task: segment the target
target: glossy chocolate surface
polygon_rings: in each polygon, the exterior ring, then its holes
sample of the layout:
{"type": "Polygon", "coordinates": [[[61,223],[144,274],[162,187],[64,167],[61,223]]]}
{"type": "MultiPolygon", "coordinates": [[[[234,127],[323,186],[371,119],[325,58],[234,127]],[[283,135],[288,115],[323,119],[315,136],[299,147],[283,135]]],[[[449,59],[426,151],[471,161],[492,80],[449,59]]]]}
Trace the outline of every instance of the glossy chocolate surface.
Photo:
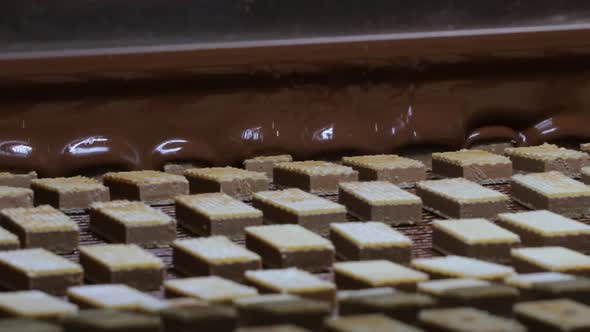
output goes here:
{"type": "Polygon", "coordinates": [[[36,170],[43,177],[95,172],[110,169],[160,169],[168,162],[189,161],[207,165],[239,165],[243,159],[260,154],[289,153],[296,159],[323,159],[353,154],[400,153],[414,149],[457,149],[485,142],[512,141],[519,145],[534,145],[547,141],[562,142],[590,140],[587,124],[590,119],[590,69],[585,42],[576,44],[574,39],[586,35],[590,29],[575,32],[521,33],[493,36],[485,35],[426,38],[420,48],[420,39],[295,45],[269,46],[238,50],[203,50],[175,55],[183,69],[174,68],[173,57],[153,55],[68,57],[38,61],[0,58],[0,68],[4,69],[4,92],[0,98],[0,169],[22,172],[36,170]],[[207,63],[191,73],[189,63],[197,64],[201,60],[207,63]],[[135,68],[137,72],[126,72],[122,68],[135,68]],[[60,78],[58,69],[68,74],[60,78]]]}

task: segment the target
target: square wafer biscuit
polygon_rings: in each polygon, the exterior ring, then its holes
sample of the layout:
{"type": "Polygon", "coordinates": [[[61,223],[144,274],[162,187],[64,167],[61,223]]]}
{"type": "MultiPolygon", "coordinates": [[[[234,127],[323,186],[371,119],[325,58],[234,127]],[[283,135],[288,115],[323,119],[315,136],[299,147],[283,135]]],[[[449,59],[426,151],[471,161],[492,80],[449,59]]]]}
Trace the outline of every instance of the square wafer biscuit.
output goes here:
{"type": "Polygon", "coordinates": [[[75,314],[78,310],[77,306],[58,298],[37,290],[29,291],[5,292],[0,293],[0,316],[5,317],[23,317],[39,319],[56,319],[69,314],[75,314]]]}
{"type": "Polygon", "coordinates": [[[494,218],[499,213],[508,211],[508,196],[497,191],[482,186],[474,182],[461,178],[452,178],[454,179],[431,180],[417,183],[417,195],[423,200],[424,208],[430,211],[446,218],[494,218]]]}
{"type": "Polygon", "coordinates": [[[146,293],[122,284],[103,284],[101,285],[89,285],[72,287],[67,290],[67,295],[69,301],[78,305],[82,309],[107,309],[126,310],[151,313],[159,311],[167,306],[166,302],[158,299],[146,293]]]}
{"type": "Polygon", "coordinates": [[[188,194],[189,190],[189,183],[185,177],[177,175],[158,171],[146,170],[141,171],[117,172],[106,173],[103,178],[104,184],[109,187],[111,195],[113,200],[138,200],[150,203],[159,203],[172,201],[174,197],[179,195],[188,194]]]}
{"type": "Polygon", "coordinates": [[[560,147],[556,145],[546,143],[539,146],[511,148],[505,149],[505,154],[512,160],[515,171],[526,172],[538,172],[559,171],[571,177],[579,177],[581,167],[590,166],[590,158],[587,153],[560,147]]]}
{"type": "Polygon", "coordinates": [[[86,279],[94,283],[122,283],[143,290],[154,290],[159,288],[163,284],[165,266],[160,258],[134,244],[109,244],[105,245],[89,245],[80,247],[80,263],[84,268],[86,272],[86,279]]]}
{"type": "Polygon", "coordinates": [[[432,168],[434,173],[440,176],[453,178],[460,177],[479,183],[491,183],[506,182],[512,174],[512,163],[509,158],[486,151],[473,149],[463,149],[458,151],[450,152],[432,153],[432,168]]]}
{"type": "Polygon", "coordinates": [[[520,273],[541,272],[546,271],[559,272],[586,276],[590,276],[590,257],[579,252],[567,248],[554,246],[555,247],[533,247],[513,249],[511,253],[515,269],[520,273]]]}
{"type": "Polygon", "coordinates": [[[348,166],[359,172],[359,181],[387,181],[402,187],[407,187],[412,186],[419,181],[425,180],[426,176],[426,166],[421,162],[416,160],[395,155],[364,155],[366,156],[343,157],[342,160],[343,165],[348,166]]]}
{"type": "Polygon", "coordinates": [[[183,175],[189,180],[190,188],[190,192],[193,194],[213,192],[223,192],[233,197],[243,199],[249,199],[255,192],[267,190],[269,185],[269,180],[265,174],[232,167],[212,167],[210,168],[197,168],[186,170],[183,175]]]}
{"type": "Polygon", "coordinates": [[[348,222],[346,223],[334,223],[330,224],[330,238],[336,249],[338,256],[346,260],[368,260],[383,259],[392,261],[398,263],[409,263],[412,257],[412,241],[404,235],[386,224],[379,222],[348,222]]]}
{"type": "Polygon", "coordinates": [[[161,319],[157,315],[105,309],[96,309],[92,310],[84,310],[75,315],[66,316],[61,322],[65,332],[77,332],[81,331],[96,332],[112,332],[116,331],[135,332],[161,332],[161,319]]]}
{"type": "Polygon", "coordinates": [[[522,290],[525,289],[531,289],[535,284],[550,283],[575,280],[577,278],[575,276],[558,272],[538,272],[534,273],[515,274],[511,276],[506,277],[503,282],[508,285],[516,287],[522,290]]]}
{"type": "Polygon", "coordinates": [[[457,307],[448,309],[431,309],[422,311],[419,315],[420,323],[429,331],[468,332],[500,331],[507,332],[527,332],[526,327],[514,320],[492,315],[485,311],[467,307],[457,307]]]}
{"type": "Polygon", "coordinates": [[[400,289],[415,290],[418,282],[428,280],[428,275],[426,274],[386,260],[368,260],[370,261],[347,262],[335,263],[334,268],[335,282],[339,289],[358,289],[376,287],[393,287],[400,289]]]}
{"type": "Polygon", "coordinates": [[[20,246],[20,242],[18,236],[1,227],[0,228],[0,251],[11,250],[18,249],[20,246]]]}
{"type": "Polygon", "coordinates": [[[80,176],[65,178],[48,178],[32,180],[31,187],[34,192],[34,201],[35,205],[40,205],[47,204],[59,209],[68,210],[72,210],[87,209],[93,202],[108,201],[110,197],[108,188],[96,180],[80,176]]]}
{"type": "Polygon", "coordinates": [[[335,303],[336,288],[333,284],[318,277],[308,272],[294,268],[288,268],[286,269],[271,269],[255,271],[247,271],[245,274],[247,282],[257,288],[264,293],[284,293],[335,303]]]}
{"type": "Polygon", "coordinates": [[[476,279],[466,278],[451,278],[447,279],[432,280],[421,282],[417,284],[417,290],[420,292],[435,296],[439,296],[451,289],[470,288],[474,287],[487,286],[491,285],[490,281],[476,279]]]}
{"type": "Polygon", "coordinates": [[[335,222],[342,222],[346,221],[346,208],[342,205],[300,190],[295,188],[276,191],[267,191],[256,193],[253,197],[253,205],[262,211],[265,219],[272,223],[285,223],[298,224],[319,234],[328,234],[329,230],[329,224],[335,222]]]}
{"type": "Polygon", "coordinates": [[[344,317],[327,319],[325,323],[325,331],[330,332],[354,332],[361,331],[384,332],[389,332],[393,331],[400,332],[423,332],[423,330],[414,327],[388,317],[382,314],[366,314],[362,315],[356,315],[344,317]]]}
{"type": "Polygon", "coordinates": [[[573,218],[578,217],[582,217],[590,215],[590,188],[583,183],[572,179],[559,172],[552,171],[544,173],[534,173],[523,175],[514,175],[512,178],[512,195],[514,200],[529,208],[538,210],[543,209],[552,211],[573,218]]]}
{"type": "Polygon", "coordinates": [[[428,273],[432,279],[439,278],[469,278],[485,280],[500,280],[514,273],[514,269],[510,267],[498,264],[461,256],[457,256],[451,255],[452,256],[413,259],[411,266],[414,268],[428,273]]]}
{"type": "Polygon", "coordinates": [[[33,207],[33,192],[31,189],[5,186],[0,186],[0,209],[8,208],[27,207],[33,207]]]}
{"type": "Polygon", "coordinates": [[[350,167],[323,161],[298,161],[294,162],[288,162],[276,164],[273,170],[274,174],[274,183],[279,186],[286,187],[295,187],[307,191],[315,193],[336,193],[338,190],[338,182],[358,181],[358,172],[350,167]]]}
{"type": "Polygon", "coordinates": [[[37,289],[52,294],[59,295],[63,295],[68,287],[81,284],[83,279],[83,270],[81,266],[44,249],[21,249],[23,250],[6,251],[0,252],[0,284],[4,289],[13,290],[18,290],[37,289]]]}
{"type": "Polygon", "coordinates": [[[68,253],[73,251],[78,247],[80,239],[80,231],[78,225],[66,215],[62,212],[48,205],[44,205],[36,207],[3,209],[0,213],[0,224],[5,228],[18,236],[20,243],[23,248],[44,248],[48,250],[60,253],[68,253]]]}
{"type": "Polygon", "coordinates": [[[514,247],[521,243],[518,235],[503,228],[483,218],[475,218],[473,219],[436,220],[432,223],[433,229],[433,248],[445,254],[452,254],[489,260],[498,261],[510,261],[510,250],[514,247]]]}
{"type": "Polygon", "coordinates": [[[556,300],[535,301],[518,303],[514,307],[514,313],[517,318],[524,323],[530,326],[532,331],[583,331],[590,330],[590,306],[585,305],[568,299],[554,299],[556,300]]]}
{"type": "Polygon", "coordinates": [[[263,221],[263,213],[259,210],[251,206],[224,193],[205,193],[207,194],[189,195],[178,196],[175,201],[175,207],[176,217],[180,225],[194,233],[206,236],[217,235],[223,235],[235,240],[244,240],[244,227],[262,225],[263,221]]]}
{"type": "Polygon", "coordinates": [[[339,203],[345,205],[349,213],[362,220],[370,220],[381,221],[396,225],[405,224],[413,224],[421,220],[422,204],[422,200],[418,197],[388,182],[380,181],[373,181],[371,182],[348,182],[340,183],[339,190],[339,203]]]}
{"type": "Polygon", "coordinates": [[[334,248],[331,242],[317,234],[299,225],[287,224],[283,225],[270,225],[251,227],[246,228],[246,247],[260,255],[265,266],[276,268],[295,267],[306,270],[313,271],[320,271],[331,266],[334,259],[334,248]]]}
{"type": "Polygon", "coordinates": [[[441,307],[451,307],[468,306],[502,316],[510,316],[513,304],[519,299],[520,292],[515,288],[510,286],[498,284],[493,284],[487,281],[467,278],[460,278],[456,279],[445,279],[419,283],[418,288],[419,290],[436,298],[441,307]]]}
{"type": "Polygon", "coordinates": [[[258,293],[255,288],[242,285],[233,281],[215,276],[209,276],[205,277],[199,277],[169,280],[165,282],[164,286],[167,297],[191,297],[214,303],[231,303],[236,299],[244,297],[249,297],[256,296],[258,293]]]}
{"type": "Polygon", "coordinates": [[[590,251],[590,226],[583,223],[546,210],[537,210],[524,212],[499,214],[497,222],[499,225],[519,235],[522,241],[523,245],[532,247],[543,246],[561,246],[584,252],[590,251]]]}
{"type": "Polygon", "coordinates": [[[276,164],[283,162],[290,162],[293,160],[291,155],[285,154],[283,155],[259,156],[252,158],[244,160],[243,165],[246,170],[250,171],[261,172],[265,174],[269,179],[273,179],[273,169],[276,164]]]}
{"type": "Polygon", "coordinates": [[[23,188],[30,188],[32,179],[37,179],[37,173],[33,171],[32,172],[20,174],[17,174],[9,172],[0,172],[0,186],[18,187],[23,188]]]}
{"type": "Polygon", "coordinates": [[[331,315],[332,309],[329,303],[316,300],[307,299],[296,296],[292,296],[285,294],[274,294],[272,295],[265,295],[252,298],[239,299],[233,303],[238,308],[239,325],[244,326],[265,326],[290,323],[310,329],[312,331],[317,331],[321,329],[325,319],[331,315]]]}
{"type": "Polygon", "coordinates": [[[173,264],[175,269],[189,276],[201,276],[214,275],[236,281],[240,281],[244,279],[244,271],[260,269],[262,265],[261,257],[257,254],[233,242],[226,237],[222,236],[214,236],[206,238],[199,238],[178,240],[173,243],[173,264]]]}
{"type": "Polygon", "coordinates": [[[93,232],[109,242],[120,243],[133,243],[145,246],[154,246],[170,244],[176,237],[176,221],[159,210],[151,207],[142,202],[120,201],[112,201],[103,203],[96,203],[91,206],[90,215],[90,228],[93,232]]]}

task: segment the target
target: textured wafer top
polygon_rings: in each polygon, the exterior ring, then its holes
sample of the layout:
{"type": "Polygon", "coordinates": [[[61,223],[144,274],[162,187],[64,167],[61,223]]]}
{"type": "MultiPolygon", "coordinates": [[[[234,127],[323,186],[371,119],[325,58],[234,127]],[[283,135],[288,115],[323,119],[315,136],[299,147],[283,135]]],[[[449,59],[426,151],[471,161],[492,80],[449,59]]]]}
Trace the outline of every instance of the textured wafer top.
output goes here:
{"type": "Polygon", "coordinates": [[[331,232],[334,232],[354,243],[361,248],[368,248],[389,247],[393,246],[400,247],[407,247],[412,246],[412,241],[407,237],[390,226],[381,222],[347,222],[345,223],[331,223],[330,228],[331,232]]]}
{"type": "Polygon", "coordinates": [[[590,188],[583,183],[570,178],[560,172],[554,171],[542,173],[532,173],[524,175],[520,174],[512,176],[513,182],[520,184],[534,191],[546,196],[553,197],[565,197],[590,196],[590,188]]]}
{"type": "Polygon", "coordinates": [[[391,287],[376,287],[372,288],[367,288],[355,290],[338,290],[337,295],[338,301],[349,299],[357,298],[372,297],[385,296],[393,294],[397,292],[397,290],[391,287]]]}
{"type": "Polygon", "coordinates": [[[262,212],[243,202],[224,193],[206,193],[204,194],[179,196],[175,198],[177,204],[181,204],[196,212],[204,215],[211,219],[216,220],[243,218],[251,218],[262,217],[262,212]]]}
{"type": "Polygon", "coordinates": [[[586,166],[581,168],[581,172],[583,175],[590,176],[590,166],[586,166]]]}
{"type": "Polygon", "coordinates": [[[462,150],[451,152],[432,153],[432,159],[445,161],[459,166],[476,165],[484,165],[507,164],[512,164],[509,158],[486,151],[473,149],[462,149],[462,150]]]}
{"type": "Polygon", "coordinates": [[[164,184],[162,183],[189,183],[183,176],[158,171],[148,170],[144,170],[142,171],[114,172],[110,172],[105,174],[103,178],[105,180],[130,184],[137,185],[164,184]]]}
{"type": "Polygon", "coordinates": [[[400,169],[407,168],[424,168],[425,166],[422,162],[412,159],[390,154],[391,155],[372,155],[348,157],[343,157],[342,160],[344,165],[364,167],[375,170],[400,169]]]}
{"type": "Polygon", "coordinates": [[[18,176],[35,177],[33,178],[37,177],[37,173],[34,171],[32,171],[28,173],[22,173],[24,174],[19,173],[5,172],[0,172],[0,177],[9,177],[18,176]]]}
{"type": "Polygon", "coordinates": [[[432,272],[455,277],[473,278],[487,280],[492,279],[503,278],[509,275],[513,274],[514,270],[510,267],[467,257],[450,255],[451,256],[414,259],[412,262],[412,266],[421,270],[432,272]]]}
{"type": "Polygon", "coordinates": [[[420,321],[439,327],[443,327],[451,331],[483,331],[514,332],[527,332],[526,328],[516,321],[492,315],[484,311],[467,307],[458,307],[447,309],[434,309],[422,310],[419,314],[420,321]]]}
{"type": "Polygon", "coordinates": [[[348,175],[356,173],[351,167],[345,166],[323,161],[299,161],[295,162],[288,162],[276,164],[274,167],[276,169],[280,169],[295,172],[312,176],[339,175],[348,175]]]}
{"type": "Polygon", "coordinates": [[[324,249],[333,250],[334,248],[330,241],[299,225],[291,224],[285,224],[283,225],[276,225],[254,226],[245,228],[246,234],[266,243],[275,248],[281,251],[288,252],[293,251],[320,250],[324,249]]]}
{"type": "Polygon", "coordinates": [[[256,260],[260,260],[260,256],[233,242],[224,236],[214,236],[206,238],[197,238],[180,240],[176,240],[173,245],[173,247],[184,251],[192,255],[212,263],[225,263],[246,262],[256,260]]]}
{"type": "Polygon", "coordinates": [[[258,293],[255,288],[242,285],[233,281],[215,276],[210,276],[206,277],[200,277],[170,280],[165,282],[165,289],[173,291],[190,297],[194,297],[208,301],[217,302],[221,302],[230,301],[238,298],[245,297],[256,296],[258,293]]]}
{"type": "Polygon", "coordinates": [[[383,181],[371,181],[369,182],[345,182],[339,184],[341,190],[372,205],[387,205],[412,204],[421,203],[421,198],[410,193],[389,182],[383,181]]]}
{"type": "Polygon", "coordinates": [[[418,182],[417,187],[423,190],[431,192],[444,197],[448,199],[460,202],[470,203],[496,201],[508,201],[508,196],[505,195],[497,191],[487,188],[476,183],[462,178],[450,178],[452,179],[431,180],[418,182]]]}
{"type": "Polygon", "coordinates": [[[32,208],[13,208],[3,209],[0,214],[14,223],[18,225],[28,232],[42,232],[65,231],[79,230],[78,225],[66,215],[60,211],[48,205],[44,205],[32,208]]]}
{"type": "Polygon", "coordinates": [[[19,243],[19,239],[16,235],[1,227],[0,228],[0,244],[17,244],[19,243]]]}
{"type": "Polygon", "coordinates": [[[33,195],[33,191],[31,189],[25,188],[16,187],[4,186],[0,186],[0,197],[17,197],[25,195],[31,196],[33,195]]]}
{"type": "Polygon", "coordinates": [[[581,152],[564,148],[558,147],[557,145],[545,143],[545,144],[538,146],[526,147],[510,148],[506,148],[504,152],[506,155],[513,156],[517,156],[529,158],[534,159],[544,160],[567,159],[573,158],[577,159],[584,158],[588,158],[588,154],[581,152]]]}
{"type": "Polygon", "coordinates": [[[292,156],[287,154],[282,155],[262,156],[257,156],[250,159],[245,160],[244,162],[291,162],[292,160],[292,156]]]}
{"type": "Polygon", "coordinates": [[[12,313],[15,316],[36,318],[53,317],[76,313],[78,309],[77,306],[58,298],[37,290],[26,291],[6,292],[0,293],[0,307],[1,311],[12,313]]]}
{"type": "Polygon", "coordinates": [[[326,199],[314,195],[296,188],[295,188],[276,191],[266,191],[258,192],[253,195],[253,200],[258,200],[276,207],[301,216],[306,215],[326,214],[337,213],[345,213],[346,209],[344,206],[326,199]]]}
{"type": "Polygon", "coordinates": [[[103,202],[91,204],[92,209],[121,223],[131,227],[136,226],[159,225],[172,223],[173,219],[161,211],[141,202],[133,202],[122,200],[119,201],[103,202]]]}
{"type": "Polygon", "coordinates": [[[567,248],[553,246],[555,247],[536,247],[512,249],[511,252],[512,256],[526,261],[552,271],[566,271],[574,269],[590,269],[590,257],[579,252],[567,248]]]}
{"type": "Polygon", "coordinates": [[[37,187],[52,191],[59,192],[82,192],[92,190],[107,190],[107,188],[96,180],[89,178],[81,176],[74,176],[76,177],[62,178],[55,178],[33,179],[30,185],[34,188],[37,187]]]}
{"type": "Polygon", "coordinates": [[[555,327],[559,327],[559,331],[577,331],[581,328],[587,329],[590,325],[590,306],[585,305],[568,299],[557,299],[551,300],[528,302],[523,302],[515,304],[514,309],[514,313],[544,322],[555,327]]]}
{"type": "Polygon", "coordinates": [[[522,228],[531,232],[543,235],[556,236],[569,235],[586,234],[590,234],[590,226],[581,222],[574,220],[546,210],[539,210],[535,211],[529,211],[514,213],[503,213],[498,215],[499,220],[517,227],[522,228]]]}
{"type": "Polygon", "coordinates": [[[246,307],[252,305],[272,303],[283,302],[288,301],[299,300],[302,298],[296,295],[286,294],[260,294],[260,295],[249,297],[239,298],[234,300],[233,304],[237,306],[246,307]]]}
{"type": "Polygon", "coordinates": [[[225,181],[244,180],[252,179],[253,180],[268,180],[267,176],[263,173],[251,171],[246,170],[232,167],[212,167],[208,168],[195,168],[187,170],[183,173],[187,177],[193,177],[206,179],[219,182],[225,181]]]}
{"type": "Polygon", "coordinates": [[[343,262],[334,264],[334,272],[346,275],[351,278],[364,281],[372,286],[382,286],[401,283],[418,282],[428,280],[428,275],[426,274],[386,260],[369,260],[365,261],[343,262]]]}
{"type": "Polygon", "coordinates": [[[586,152],[590,152],[590,143],[582,143],[584,144],[580,144],[580,148],[581,150],[586,152]]]}
{"type": "Polygon", "coordinates": [[[11,266],[13,268],[23,272],[30,277],[34,277],[69,274],[78,274],[83,272],[81,266],[44,249],[21,249],[23,250],[5,251],[0,251],[0,264],[11,266]]]}
{"type": "Polygon", "coordinates": [[[520,239],[518,235],[498,226],[495,224],[483,218],[474,218],[472,219],[436,220],[431,224],[434,228],[453,236],[468,244],[493,243],[519,243],[520,239]]]}
{"type": "Polygon", "coordinates": [[[123,309],[127,309],[143,311],[156,311],[166,307],[166,303],[152,296],[123,284],[104,284],[102,285],[93,285],[77,286],[68,288],[67,293],[68,297],[76,299],[81,302],[92,304],[92,306],[100,308],[123,309]]]}
{"type": "Polygon", "coordinates": [[[539,273],[516,274],[508,277],[503,280],[505,284],[514,286],[527,288],[532,286],[533,284],[542,283],[558,282],[561,281],[573,280],[576,278],[574,276],[557,272],[537,272],[539,273]]]}
{"type": "Polygon", "coordinates": [[[488,281],[475,279],[465,278],[452,278],[450,279],[443,279],[420,282],[417,287],[418,291],[436,295],[440,295],[448,290],[462,288],[474,287],[487,286],[492,284],[488,281]]]}
{"type": "Polygon", "coordinates": [[[344,331],[387,332],[419,332],[423,331],[396,320],[390,318],[381,314],[365,314],[363,315],[356,315],[340,317],[336,319],[328,319],[325,323],[325,325],[333,330],[344,331]]]}
{"type": "Polygon", "coordinates": [[[292,292],[299,293],[326,290],[334,290],[335,286],[331,283],[323,280],[308,272],[293,268],[289,268],[285,269],[272,269],[252,271],[247,271],[245,274],[246,279],[253,284],[258,284],[278,292],[292,292]]]}
{"type": "Polygon", "coordinates": [[[112,270],[122,270],[148,268],[164,268],[164,265],[161,259],[147,251],[134,244],[101,244],[99,245],[93,245],[81,246],[79,249],[81,253],[86,255],[96,261],[112,270]]]}

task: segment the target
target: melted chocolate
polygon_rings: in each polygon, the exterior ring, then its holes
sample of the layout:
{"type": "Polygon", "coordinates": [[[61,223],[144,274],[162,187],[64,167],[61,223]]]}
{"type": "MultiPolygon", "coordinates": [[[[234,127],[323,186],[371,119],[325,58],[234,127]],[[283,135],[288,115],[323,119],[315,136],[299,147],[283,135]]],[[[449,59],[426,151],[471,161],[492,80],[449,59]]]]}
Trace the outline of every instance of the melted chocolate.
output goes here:
{"type": "Polygon", "coordinates": [[[393,153],[415,149],[457,149],[482,143],[504,141],[522,145],[535,145],[547,141],[575,140],[580,141],[590,140],[587,124],[590,119],[590,71],[577,59],[558,57],[542,60],[520,54],[506,59],[500,56],[489,59],[479,57],[421,58],[418,64],[411,62],[399,66],[399,59],[340,68],[318,66],[306,74],[290,72],[279,77],[277,72],[247,75],[221,74],[210,79],[134,80],[64,84],[10,89],[0,100],[0,168],[19,172],[35,170],[42,176],[58,176],[92,172],[97,169],[161,169],[167,162],[186,161],[210,165],[239,164],[243,159],[259,154],[290,153],[297,159],[311,159],[348,154],[393,153]]]}

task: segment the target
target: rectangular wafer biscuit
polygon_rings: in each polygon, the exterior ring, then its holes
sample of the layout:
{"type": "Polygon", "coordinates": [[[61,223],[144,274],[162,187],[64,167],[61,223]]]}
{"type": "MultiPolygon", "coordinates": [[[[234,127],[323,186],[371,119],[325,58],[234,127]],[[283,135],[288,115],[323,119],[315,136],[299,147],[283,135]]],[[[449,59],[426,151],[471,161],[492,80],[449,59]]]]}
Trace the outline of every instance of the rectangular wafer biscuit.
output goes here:
{"type": "Polygon", "coordinates": [[[342,160],[343,165],[349,166],[359,172],[359,181],[385,181],[390,182],[401,187],[408,187],[412,186],[419,181],[425,180],[426,176],[426,170],[425,165],[421,162],[416,160],[395,155],[364,155],[366,156],[343,157],[342,160]]]}
{"type": "Polygon", "coordinates": [[[338,182],[358,181],[358,172],[354,170],[350,167],[323,161],[298,161],[296,162],[287,162],[276,164],[274,168],[274,183],[279,186],[286,187],[295,187],[309,192],[326,194],[331,193],[336,193],[338,190],[338,182]]]}
{"type": "Polygon", "coordinates": [[[531,209],[542,209],[549,210],[570,217],[582,217],[590,215],[590,188],[583,183],[572,179],[559,172],[552,171],[544,173],[534,173],[523,175],[514,175],[512,178],[512,196],[514,200],[531,209]]]}
{"type": "Polygon", "coordinates": [[[422,200],[418,197],[388,182],[380,181],[373,181],[371,182],[345,182],[340,184],[339,188],[339,202],[347,207],[348,212],[362,220],[370,220],[387,222],[394,225],[407,224],[413,224],[421,220],[422,204],[422,200]]]}
{"type": "Polygon", "coordinates": [[[262,225],[263,221],[263,213],[259,210],[232,197],[224,193],[205,193],[207,194],[188,195],[178,196],[175,201],[175,207],[176,217],[180,225],[194,233],[206,236],[217,235],[223,235],[235,240],[244,240],[244,227],[262,225]]]}

